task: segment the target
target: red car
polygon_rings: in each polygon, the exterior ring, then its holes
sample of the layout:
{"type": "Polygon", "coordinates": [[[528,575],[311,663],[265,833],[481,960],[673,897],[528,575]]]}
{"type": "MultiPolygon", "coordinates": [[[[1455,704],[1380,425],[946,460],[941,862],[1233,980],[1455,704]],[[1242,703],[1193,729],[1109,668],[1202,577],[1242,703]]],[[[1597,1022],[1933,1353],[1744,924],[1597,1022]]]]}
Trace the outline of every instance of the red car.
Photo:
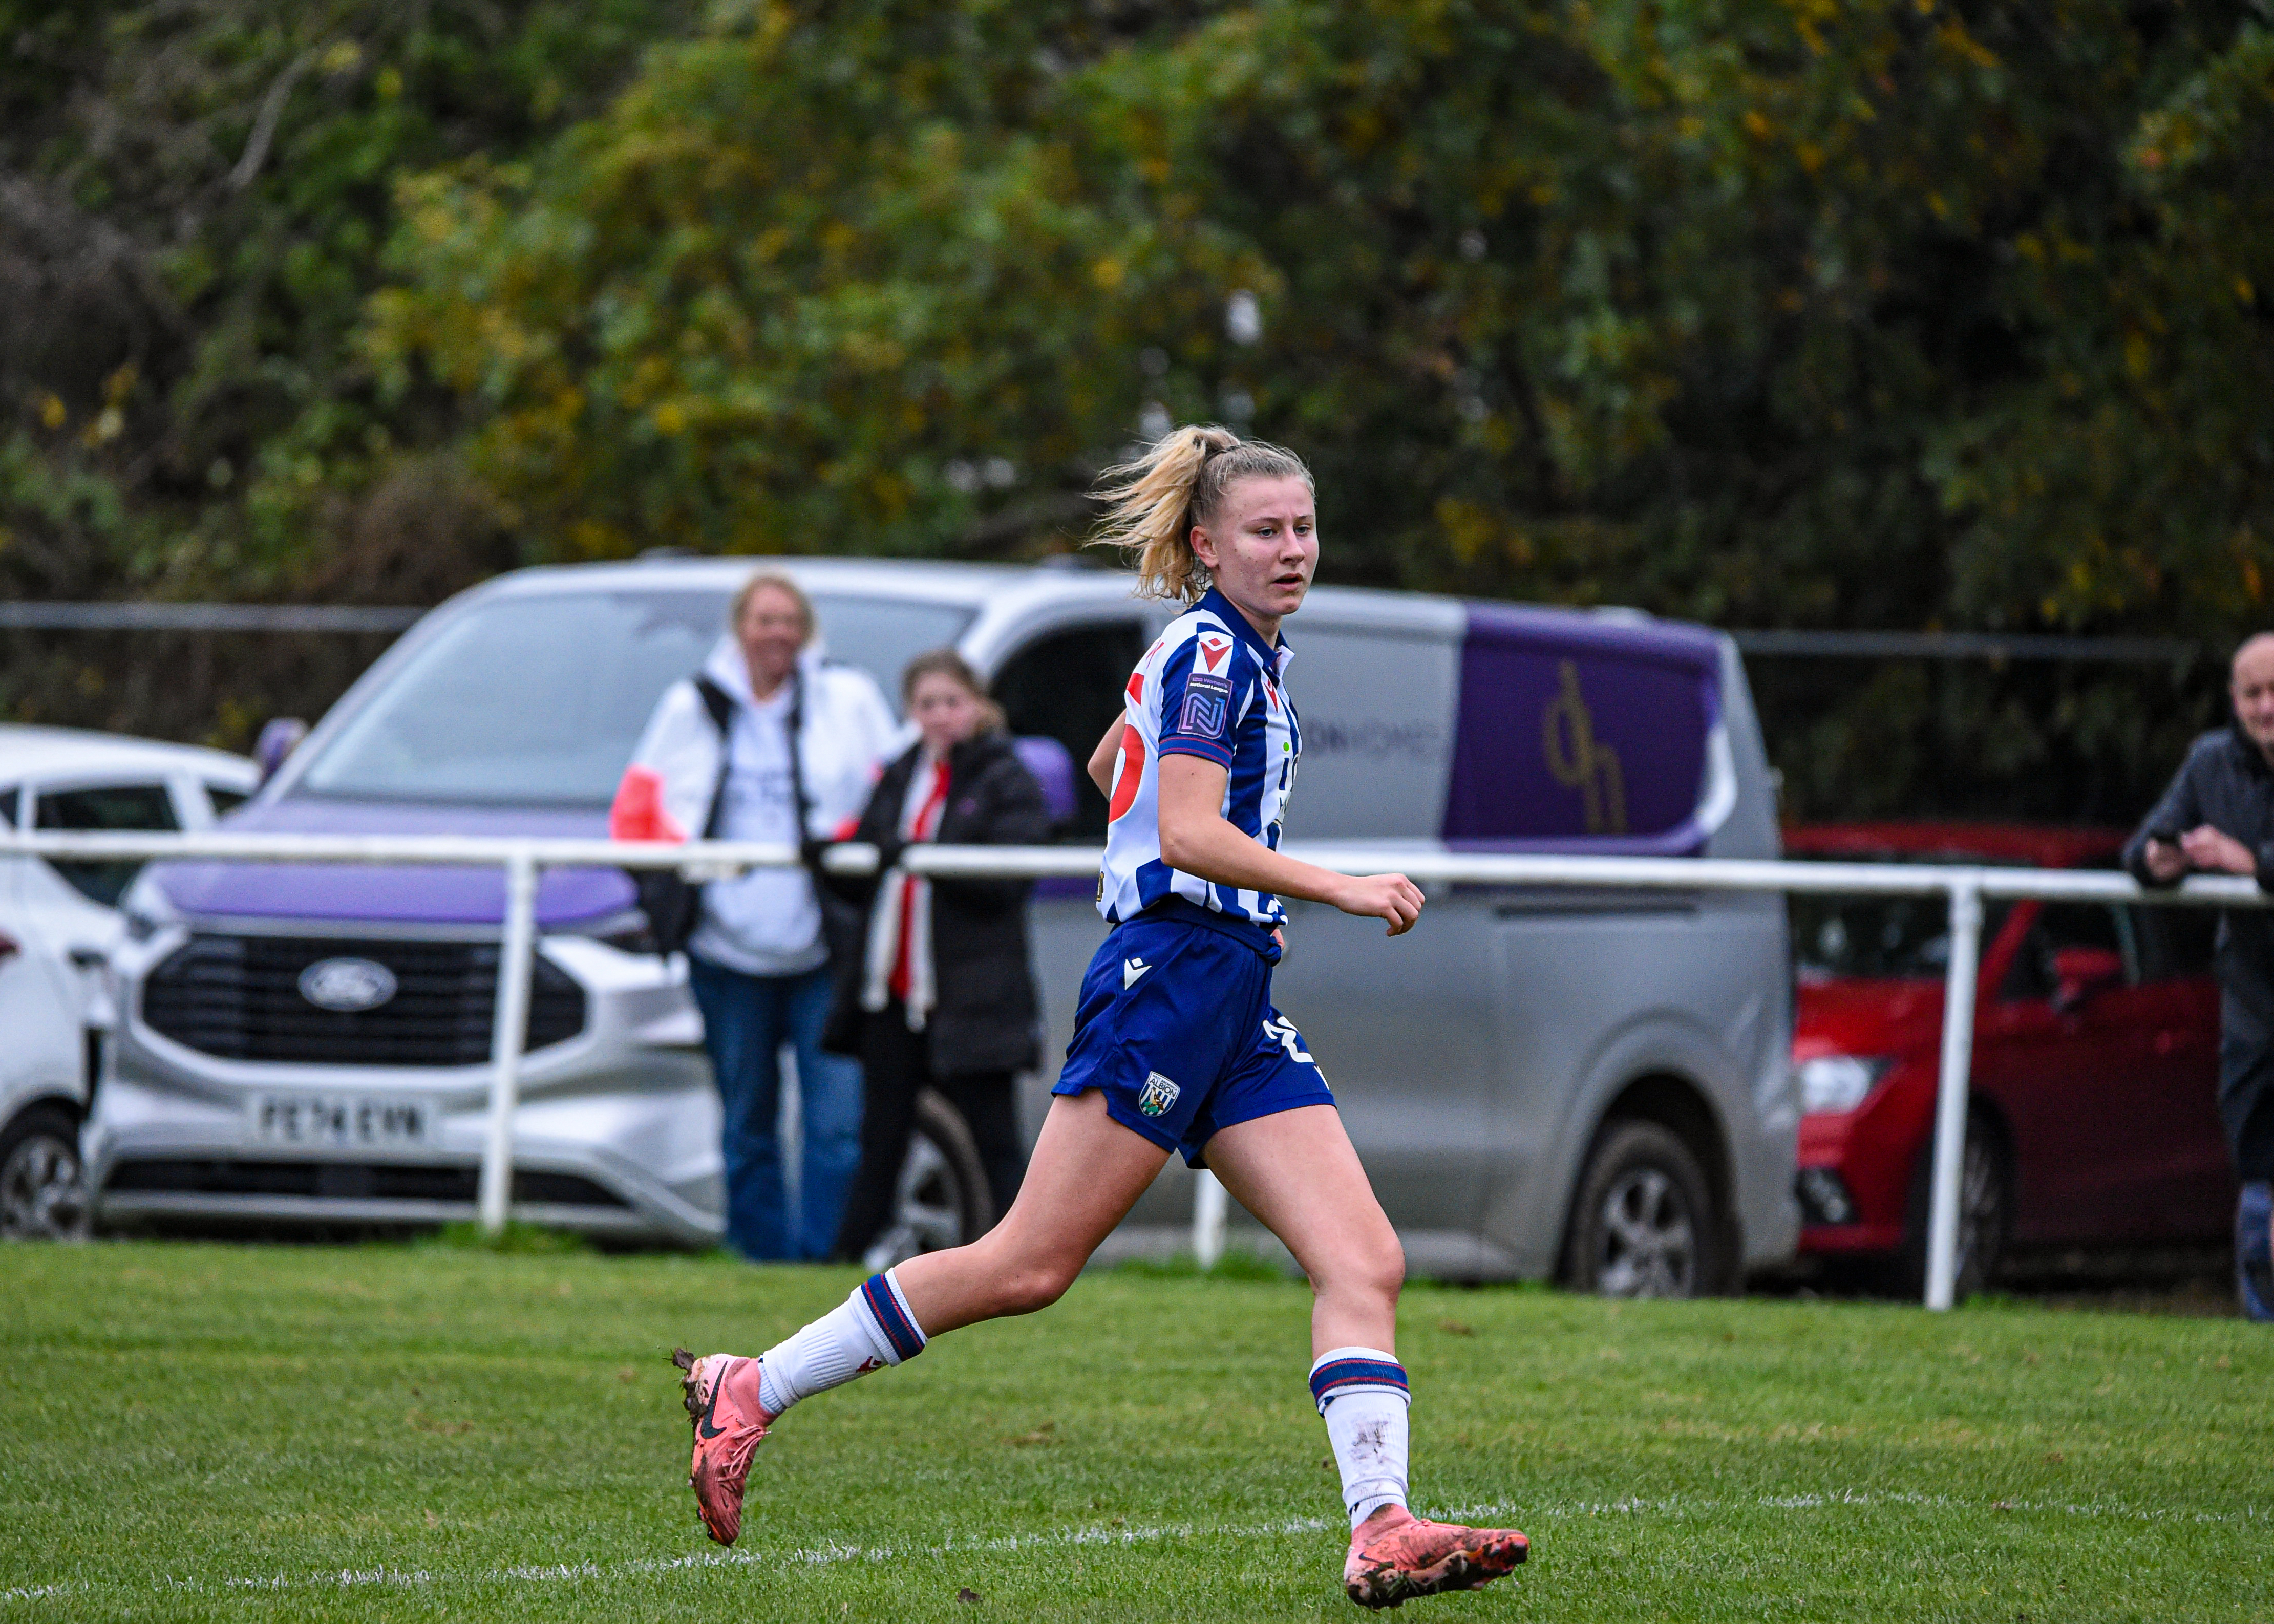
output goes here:
{"type": "MultiPolygon", "coordinates": [[[[2230,1232],[2236,1189],[2215,1111],[2219,995],[2210,966],[2214,914],[2195,908],[1986,900],[1962,1201],[1959,1291],[1981,1289],[2011,1248],[2086,1248],[2224,1241],[2230,1232]]],[[[1924,1274],[1925,1214],[1948,943],[1945,898],[1792,895],[1788,903],[1796,985],[1793,1056],[1803,1097],[1796,1188],[1803,1210],[1802,1253],[1892,1264],[1905,1289],[1916,1290],[1924,1274]]],[[[2119,832],[1936,823],[1813,826],[1786,831],[1784,851],[1793,858],[2113,868],[2123,838],[2119,832]]]]}

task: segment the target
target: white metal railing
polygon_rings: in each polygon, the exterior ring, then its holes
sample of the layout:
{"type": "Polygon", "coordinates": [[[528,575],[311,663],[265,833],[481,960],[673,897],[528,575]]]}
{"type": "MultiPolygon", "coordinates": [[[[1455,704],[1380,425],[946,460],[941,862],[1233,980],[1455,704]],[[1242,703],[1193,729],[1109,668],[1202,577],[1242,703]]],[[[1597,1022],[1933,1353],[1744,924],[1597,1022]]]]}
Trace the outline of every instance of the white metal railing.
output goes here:
{"type": "MultiPolygon", "coordinates": [[[[2270,901],[2247,876],[2196,876],[2172,890],[2148,891],[2120,873],[1957,865],[1500,854],[1353,844],[1292,845],[1287,853],[1344,873],[1402,872],[1419,883],[1669,891],[1946,896],[1950,905],[1950,936],[1931,1190],[1926,1306],[1939,1310],[1953,1304],[1960,1192],[1984,900],[2028,898],[2180,906],[2263,906],[2270,901]]],[[[506,899],[493,1042],[493,1082],[477,1204],[483,1224],[501,1230],[508,1212],[515,1109],[531,978],[538,875],[551,867],[679,868],[696,879],[800,861],[788,846],[734,842],[667,844],[522,837],[356,836],[214,831],[183,834],[0,831],[0,853],[73,860],[167,860],[494,867],[505,873],[506,899]]],[[[1085,846],[917,846],[902,859],[912,870],[933,875],[1012,878],[1090,877],[1101,854],[1085,846]]],[[[1195,1200],[1195,1249],[1221,1252],[1223,1192],[1201,1179],[1195,1200]]],[[[835,872],[873,873],[876,848],[847,843],[830,848],[823,860],[835,872]]]]}

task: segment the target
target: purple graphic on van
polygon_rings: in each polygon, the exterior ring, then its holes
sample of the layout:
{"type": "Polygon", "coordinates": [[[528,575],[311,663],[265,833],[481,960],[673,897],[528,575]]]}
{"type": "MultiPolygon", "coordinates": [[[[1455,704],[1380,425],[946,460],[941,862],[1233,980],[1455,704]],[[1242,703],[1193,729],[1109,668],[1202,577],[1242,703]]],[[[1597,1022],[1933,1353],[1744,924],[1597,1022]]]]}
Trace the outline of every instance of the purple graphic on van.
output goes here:
{"type": "Polygon", "coordinates": [[[1701,849],[1707,834],[1698,817],[1710,737],[1720,718],[1718,643],[1702,628],[1660,623],[1633,624],[1569,612],[1471,603],[1461,656],[1457,718],[1442,836],[1453,846],[1610,854],[1690,855],[1701,849]]]}

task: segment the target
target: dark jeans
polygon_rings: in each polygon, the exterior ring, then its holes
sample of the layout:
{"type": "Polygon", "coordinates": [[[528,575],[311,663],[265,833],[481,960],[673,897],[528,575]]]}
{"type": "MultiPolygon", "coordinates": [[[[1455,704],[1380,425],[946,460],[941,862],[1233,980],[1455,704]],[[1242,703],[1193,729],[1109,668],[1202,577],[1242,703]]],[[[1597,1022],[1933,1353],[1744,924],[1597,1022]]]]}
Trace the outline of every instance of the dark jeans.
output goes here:
{"type": "Polygon", "coordinates": [[[994,1221],[1006,1213],[1021,1183],[1027,1160],[1017,1122],[1013,1073],[1007,1071],[937,1076],[931,1071],[927,1036],[907,1029],[905,1007],[896,1000],[862,1018],[862,1058],[867,1102],[861,1126],[861,1159],[835,1251],[839,1258],[858,1259],[890,1225],[901,1169],[911,1139],[915,1101],[924,1086],[935,1087],[960,1112],[969,1128],[987,1178],[994,1221]]]}
{"type": "Polygon", "coordinates": [[[689,954],[690,987],[704,1019],[705,1043],[722,1102],[727,1244],[751,1259],[766,1260],[825,1258],[840,1225],[847,1189],[859,1160],[863,1089],[859,1064],[823,1051],[819,1045],[831,1008],[832,983],[827,966],[796,976],[750,976],[689,954]],[[787,1044],[794,1053],[800,1087],[803,1142],[800,1211],[793,1214],[787,1200],[779,1135],[779,1050],[787,1044]]]}

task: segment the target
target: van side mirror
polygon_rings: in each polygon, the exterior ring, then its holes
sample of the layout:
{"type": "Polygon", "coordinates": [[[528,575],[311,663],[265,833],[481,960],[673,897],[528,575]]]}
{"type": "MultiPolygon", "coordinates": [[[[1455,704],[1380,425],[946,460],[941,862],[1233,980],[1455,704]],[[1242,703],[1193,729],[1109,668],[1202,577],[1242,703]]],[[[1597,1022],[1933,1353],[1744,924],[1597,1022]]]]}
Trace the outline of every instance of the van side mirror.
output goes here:
{"type": "Polygon", "coordinates": [[[2056,987],[2052,1002],[2056,1011],[2066,1013],[2079,1008],[2100,993],[2123,981],[2126,970],[2121,954],[2111,950],[2083,946],[2059,949],[2052,955],[2056,987]]]}
{"type": "Polygon", "coordinates": [[[1065,746],[1057,739],[1045,736],[1021,736],[1013,740],[1014,750],[1040,788],[1054,825],[1062,828],[1074,817],[1077,808],[1073,759],[1065,746]]]}
{"type": "Polygon", "coordinates": [[[308,724],[297,718],[281,717],[270,719],[260,732],[253,750],[253,757],[259,770],[260,782],[266,785],[309,733],[308,724]]]}

